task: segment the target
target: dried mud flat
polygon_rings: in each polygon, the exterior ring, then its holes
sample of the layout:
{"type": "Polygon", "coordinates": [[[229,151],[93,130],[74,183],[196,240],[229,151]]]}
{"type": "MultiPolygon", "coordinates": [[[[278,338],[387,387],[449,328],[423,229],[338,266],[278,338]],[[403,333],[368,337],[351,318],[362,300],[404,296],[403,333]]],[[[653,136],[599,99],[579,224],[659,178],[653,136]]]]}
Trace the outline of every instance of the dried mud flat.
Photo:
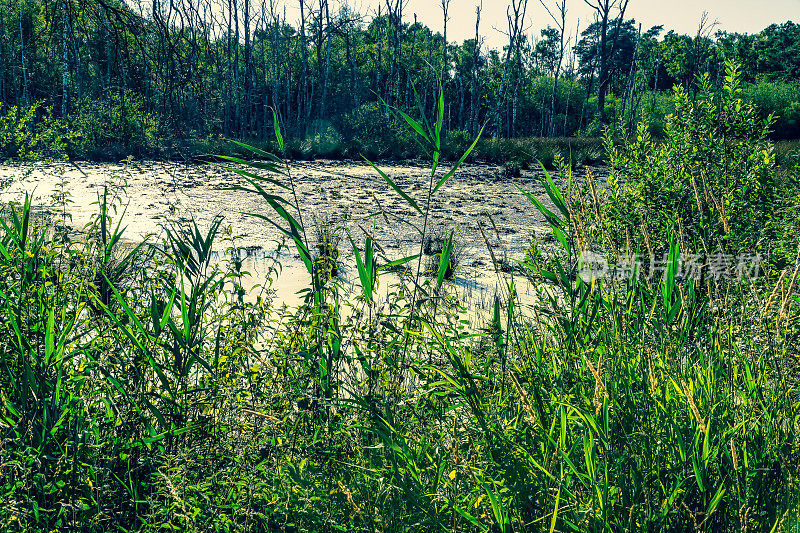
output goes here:
{"type": "MultiPolygon", "coordinates": [[[[34,203],[40,206],[49,204],[62,176],[66,179],[71,202],[72,227],[79,231],[99,209],[95,204],[105,182],[124,188],[123,203],[127,239],[138,240],[149,234],[162,235],[167,220],[195,220],[203,231],[218,214],[224,217],[223,226],[230,226],[239,246],[267,255],[274,252],[280,233],[268,223],[244,213],[258,213],[282,222],[258,195],[225,188],[246,184],[239,175],[214,165],[143,161],[133,161],[128,164],[91,163],[87,162],[0,166],[0,182],[11,179],[11,185],[0,192],[0,202],[20,201],[26,191],[33,193],[34,203]]],[[[506,178],[500,165],[464,164],[433,197],[428,227],[431,234],[448,232],[453,229],[460,254],[457,275],[461,281],[479,287],[492,285],[494,270],[484,236],[489,242],[498,261],[522,259],[532,237],[548,239],[549,235],[543,218],[518,188],[530,191],[548,205],[547,198],[540,184],[541,172],[525,171],[517,178],[506,178]]],[[[337,224],[349,230],[356,243],[363,243],[364,231],[369,232],[391,260],[419,252],[419,236],[414,227],[422,227],[423,217],[406,203],[369,164],[360,162],[319,160],[289,165],[302,211],[303,221],[313,238],[315,221],[341,221],[337,224]]],[[[430,166],[424,162],[413,161],[377,165],[423,208],[429,186],[430,166]]],[[[290,254],[282,260],[292,278],[302,277],[290,254]]],[[[352,256],[346,232],[342,231],[341,256],[346,259],[352,256]]],[[[265,183],[265,190],[291,200],[291,193],[265,183]]],[[[450,168],[446,164],[435,176],[436,181],[450,168]]]]}

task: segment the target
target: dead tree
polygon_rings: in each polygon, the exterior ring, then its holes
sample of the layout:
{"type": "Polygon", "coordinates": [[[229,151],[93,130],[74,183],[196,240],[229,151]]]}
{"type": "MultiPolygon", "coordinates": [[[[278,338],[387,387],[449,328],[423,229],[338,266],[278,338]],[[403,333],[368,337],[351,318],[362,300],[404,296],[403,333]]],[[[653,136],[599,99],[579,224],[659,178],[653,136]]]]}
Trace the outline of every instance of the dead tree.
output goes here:
{"type": "Polygon", "coordinates": [[[505,95],[507,77],[512,55],[516,53],[518,47],[520,46],[528,0],[512,0],[507,9],[508,33],[509,43],[504,62],[500,88],[498,94],[495,111],[494,124],[494,137],[500,136],[500,129],[501,125],[500,114],[505,95]]]}
{"type": "Polygon", "coordinates": [[[22,71],[23,83],[23,101],[26,108],[29,104],[28,80],[27,77],[27,65],[25,53],[25,44],[22,18],[23,14],[24,3],[21,2],[19,6],[19,19],[20,41],[20,50],[22,71]]]}
{"type": "MultiPolygon", "coordinates": [[[[565,107],[563,129],[563,135],[567,136],[567,123],[569,115],[569,108],[575,80],[575,55],[574,53],[570,55],[569,74],[570,72],[570,82],[568,94],[565,107]]],[[[578,19],[575,36],[575,42],[578,42],[580,31],[580,19],[578,19]]]]}
{"type": "Polygon", "coordinates": [[[444,85],[444,79],[447,72],[447,23],[449,19],[448,12],[449,10],[450,0],[440,0],[440,6],[442,10],[443,14],[443,34],[442,57],[442,82],[444,85]]]}
{"type": "MultiPolygon", "coordinates": [[[[322,9],[322,5],[324,2],[325,16],[325,42],[326,48],[325,67],[322,90],[320,110],[320,119],[324,119],[327,118],[327,107],[328,87],[330,68],[331,38],[331,24],[329,4],[329,0],[320,0],[320,9],[322,9]]],[[[322,16],[320,13],[320,23],[322,20],[322,16]]]]}
{"type": "Polygon", "coordinates": [[[6,39],[5,32],[5,15],[0,12],[0,101],[7,101],[5,78],[5,49],[4,44],[6,39]]]}
{"type": "Polygon", "coordinates": [[[391,60],[386,99],[387,103],[392,104],[399,98],[401,83],[400,70],[402,66],[402,15],[407,0],[385,0],[387,12],[387,18],[391,21],[392,31],[392,38],[393,52],[391,60]]]}
{"type": "Polygon", "coordinates": [[[565,52],[566,42],[565,44],[566,4],[566,0],[561,0],[560,3],[556,0],[555,5],[556,14],[554,14],[543,0],[539,0],[554,22],[559,34],[559,49],[558,54],[553,71],[553,86],[551,96],[547,134],[549,136],[554,136],[555,130],[554,121],[558,81],[565,52]]]}
{"type": "Polygon", "coordinates": [[[623,120],[627,121],[626,127],[628,132],[632,131],[633,117],[635,114],[635,110],[632,105],[636,91],[635,82],[638,66],[638,57],[642,34],[640,23],[638,31],[638,35],[634,50],[634,53],[631,59],[631,63],[622,102],[621,116],[623,120]],[[629,99],[631,103],[631,115],[630,119],[626,118],[626,114],[629,99]]]}
{"type": "Polygon", "coordinates": [[[301,78],[301,82],[298,99],[299,101],[297,117],[298,123],[309,117],[310,111],[308,81],[309,72],[308,47],[305,26],[305,0],[299,0],[301,17],[300,20],[300,43],[302,55],[302,61],[303,69],[301,78]]]}
{"type": "Polygon", "coordinates": [[[69,76],[68,53],[68,24],[69,18],[66,0],[61,0],[62,20],[62,79],[62,90],[61,113],[61,118],[66,121],[68,110],[68,84],[69,76]]]}
{"type": "Polygon", "coordinates": [[[478,115],[479,111],[478,107],[479,103],[478,94],[478,71],[480,56],[480,52],[482,41],[480,37],[479,31],[482,7],[482,2],[476,9],[475,39],[473,49],[471,76],[470,103],[470,121],[469,130],[472,135],[477,135],[478,129],[478,115]]]}
{"type": "MultiPolygon", "coordinates": [[[[443,14],[443,33],[442,56],[441,86],[440,91],[445,92],[446,87],[449,76],[448,60],[447,49],[448,45],[447,36],[447,23],[449,19],[448,12],[449,10],[450,0],[441,0],[440,4],[443,14]]],[[[449,120],[445,119],[443,122],[442,131],[442,137],[449,128],[446,126],[449,120]]]]}
{"type": "Polygon", "coordinates": [[[611,79],[611,63],[616,47],[620,28],[623,22],[629,0],[595,0],[595,4],[588,0],[583,1],[595,11],[600,22],[599,51],[598,107],[598,114],[601,125],[605,119],[605,99],[611,79]],[[612,15],[616,9],[616,15],[612,15]]]}

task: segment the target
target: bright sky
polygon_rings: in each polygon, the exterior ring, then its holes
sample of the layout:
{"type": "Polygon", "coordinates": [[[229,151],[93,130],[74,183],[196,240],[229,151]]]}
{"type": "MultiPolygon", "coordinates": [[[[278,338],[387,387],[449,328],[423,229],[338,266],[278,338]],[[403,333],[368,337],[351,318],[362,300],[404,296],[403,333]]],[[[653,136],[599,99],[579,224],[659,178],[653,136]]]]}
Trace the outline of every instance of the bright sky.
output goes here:
{"type": "MultiPolygon", "coordinates": [[[[696,34],[701,15],[704,11],[709,13],[709,22],[719,22],[718,28],[729,32],[756,33],[773,23],[780,23],[789,20],[800,24],[800,0],[630,0],[625,18],[634,18],[642,24],[643,31],[662,23],[667,31],[673,29],[680,33],[696,34]]],[[[481,18],[481,32],[488,47],[498,48],[508,40],[501,32],[507,28],[506,11],[509,0],[484,0],[481,18]]],[[[482,0],[451,0],[449,9],[448,40],[460,42],[475,36],[475,8],[482,0]]],[[[417,14],[418,20],[436,31],[442,31],[443,20],[440,0],[406,0],[403,16],[406,22],[413,20],[413,13],[417,14]]],[[[579,18],[581,29],[585,28],[591,21],[593,12],[583,0],[567,0],[567,21],[568,33],[574,35],[579,18]]],[[[540,30],[553,21],[538,0],[528,0],[526,27],[538,37],[540,30]]],[[[375,11],[379,3],[386,5],[384,0],[347,0],[351,6],[363,13],[375,11]]],[[[544,0],[555,16],[554,0],[544,0]]],[[[299,0],[284,0],[289,7],[296,5],[299,0]]],[[[346,0],[332,0],[332,8],[336,3],[346,0]]]]}

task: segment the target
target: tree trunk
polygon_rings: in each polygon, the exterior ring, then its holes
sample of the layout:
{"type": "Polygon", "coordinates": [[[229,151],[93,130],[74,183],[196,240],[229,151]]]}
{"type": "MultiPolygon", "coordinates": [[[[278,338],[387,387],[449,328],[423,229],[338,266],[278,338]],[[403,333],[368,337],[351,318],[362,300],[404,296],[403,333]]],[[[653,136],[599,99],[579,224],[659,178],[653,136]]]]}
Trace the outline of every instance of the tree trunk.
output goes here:
{"type": "Polygon", "coordinates": [[[68,14],[66,0],[61,0],[62,18],[62,90],[61,113],[61,119],[66,121],[68,109],[68,82],[69,76],[68,53],[68,46],[67,42],[68,34],[68,14]]]}
{"type": "MultiPolygon", "coordinates": [[[[447,37],[447,31],[448,13],[450,0],[441,0],[441,5],[443,12],[443,35],[442,58],[442,63],[441,84],[440,91],[445,92],[449,78],[449,74],[447,48],[448,44],[447,37]]],[[[445,138],[447,129],[449,129],[444,125],[448,123],[444,121],[440,134],[441,138],[445,138]]]]}
{"type": "MultiPolygon", "coordinates": [[[[415,57],[417,29],[417,16],[414,12],[414,30],[412,36],[412,44],[411,48],[410,59],[414,60],[412,59],[415,57]]],[[[411,102],[413,97],[412,96],[413,92],[412,87],[412,77],[409,71],[407,74],[406,101],[411,102]]]]}
{"type": "MultiPolygon", "coordinates": [[[[639,35],[635,47],[634,53],[632,58],[628,77],[626,81],[626,85],[625,92],[623,96],[621,114],[622,120],[627,122],[626,117],[626,112],[628,105],[628,100],[633,101],[633,96],[635,92],[635,77],[637,70],[637,63],[640,40],[641,40],[641,23],[639,29],[639,35]]],[[[630,130],[630,123],[628,123],[628,130],[630,130]]]]}
{"type": "Polygon", "coordinates": [[[605,100],[609,79],[607,49],[608,11],[602,18],[600,48],[600,67],[598,93],[598,108],[600,127],[605,121],[605,100]]]}
{"type": "Polygon", "coordinates": [[[239,21],[238,0],[232,1],[233,9],[234,39],[233,44],[234,48],[233,61],[233,75],[234,83],[233,88],[234,104],[233,129],[242,138],[241,102],[240,85],[239,58],[239,21]]]}
{"type": "Polygon", "coordinates": [[[21,2],[19,6],[19,18],[20,40],[21,60],[23,83],[23,102],[26,109],[29,105],[29,98],[27,74],[27,67],[25,53],[25,45],[22,18],[23,14],[24,2],[21,2]]]}
{"type": "Polygon", "coordinates": [[[508,134],[511,139],[515,136],[517,115],[517,111],[518,93],[520,73],[518,71],[516,79],[514,86],[512,104],[512,116],[508,134]]]}
{"type": "MultiPolygon", "coordinates": [[[[575,77],[575,54],[572,54],[570,59],[569,70],[571,78],[565,109],[563,129],[562,134],[567,137],[567,123],[569,115],[569,107],[571,99],[571,95],[574,87],[575,77]]],[[[580,21],[579,19],[576,29],[576,42],[578,42],[580,31],[580,21]]]]}
{"type": "Polygon", "coordinates": [[[465,94],[463,81],[461,76],[458,76],[457,78],[459,89],[459,109],[457,121],[457,127],[460,129],[465,129],[465,126],[463,122],[464,106],[465,94]]]}
{"type": "Polygon", "coordinates": [[[5,14],[0,12],[0,101],[7,102],[5,75],[5,46],[4,46],[6,37],[5,34],[5,14]]]}
{"type": "Polygon", "coordinates": [[[566,26],[566,0],[562,0],[561,4],[556,6],[560,14],[560,21],[553,16],[554,21],[558,29],[560,38],[559,47],[559,55],[554,70],[554,77],[551,97],[549,118],[549,122],[547,131],[547,135],[551,137],[555,134],[554,126],[555,120],[555,111],[558,82],[565,51],[564,35],[566,26]]]}
{"type": "Polygon", "coordinates": [[[359,104],[359,100],[356,87],[356,69],[352,57],[350,35],[349,31],[346,31],[344,36],[346,49],[346,55],[349,71],[349,89],[351,97],[351,104],[355,110],[359,104]]]}
{"type": "Polygon", "coordinates": [[[106,62],[105,67],[104,89],[109,89],[112,82],[112,54],[113,54],[108,22],[105,11],[101,11],[102,29],[105,48],[105,58],[106,62]]]}
{"type": "Polygon", "coordinates": [[[527,0],[511,0],[511,4],[507,9],[509,45],[503,67],[500,89],[498,95],[495,114],[495,137],[500,136],[501,123],[500,118],[500,114],[505,95],[506,81],[509,65],[512,55],[516,50],[519,45],[520,37],[527,7],[527,0]],[[513,18],[511,13],[513,8],[513,18]]]}
{"type": "Polygon", "coordinates": [[[252,125],[251,123],[252,119],[252,57],[250,37],[250,0],[244,0],[243,13],[244,37],[244,91],[245,89],[244,102],[245,110],[242,127],[244,133],[243,137],[251,135],[252,125]]]}
{"type": "Polygon", "coordinates": [[[328,87],[330,68],[331,40],[331,25],[328,0],[325,0],[325,10],[326,26],[325,33],[326,51],[325,70],[323,84],[321,103],[320,118],[324,120],[327,118],[327,109],[328,87]]]}
{"type": "Polygon", "coordinates": [[[307,39],[305,29],[305,21],[304,6],[305,0],[299,0],[300,4],[301,17],[300,21],[301,47],[303,67],[302,78],[302,89],[300,93],[297,118],[299,122],[308,115],[308,77],[309,70],[308,59],[307,39]]]}
{"type": "MultiPolygon", "coordinates": [[[[377,63],[375,67],[375,86],[378,102],[381,102],[382,97],[381,82],[382,56],[382,23],[380,22],[381,16],[381,7],[379,4],[377,12],[378,21],[379,21],[376,31],[377,31],[377,44],[378,48],[377,59],[377,63]]],[[[388,110],[387,115],[388,117],[388,110]]]]}
{"type": "Polygon", "coordinates": [[[392,97],[396,100],[400,99],[401,89],[401,80],[400,71],[403,65],[402,56],[403,56],[402,49],[403,27],[402,16],[403,0],[397,0],[396,7],[396,28],[395,51],[395,59],[396,67],[395,71],[397,74],[394,84],[394,89],[395,93],[392,97]]]}
{"type": "Polygon", "coordinates": [[[448,69],[447,62],[447,31],[448,13],[450,0],[441,0],[441,6],[443,13],[443,35],[442,58],[442,83],[444,87],[448,69]]]}
{"type": "Polygon", "coordinates": [[[583,0],[595,10],[601,22],[600,47],[600,70],[598,80],[598,114],[600,122],[600,127],[605,121],[605,99],[610,81],[610,63],[616,47],[619,30],[624,20],[625,13],[629,0],[620,0],[621,4],[618,7],[618,13],[614,22],[614,31],[609,44],[609,26],[611,10],[617,5],[617,1],[605,0],[599,0],[597,5],[590,4],[587,0],[583,0]]]}
{"type": "Polygon", "coordinates": [[[474,137],[478,132],[478,116],[479,112],[478,105],[478,64],[480,57],[480,37],[479,32],[481,12],[481,7],[477,5],[476,10],[475,39],[473,50],[471,79],[470,100],[470,122],[469,131],[474,137]]]}

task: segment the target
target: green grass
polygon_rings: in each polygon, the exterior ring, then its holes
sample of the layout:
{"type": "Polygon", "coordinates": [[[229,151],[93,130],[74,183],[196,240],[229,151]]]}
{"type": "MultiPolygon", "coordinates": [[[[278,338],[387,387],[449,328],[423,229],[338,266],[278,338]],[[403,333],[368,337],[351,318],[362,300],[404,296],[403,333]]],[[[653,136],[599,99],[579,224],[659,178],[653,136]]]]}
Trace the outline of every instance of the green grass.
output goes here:
{"type": "MultiPolygon", "coordinates": [[[[586,250],[615,254],[601,221],[620,205],[565,164],[541,182],[546,199],[527,194],[549,223],[556,246],[531,252],[524,267],[541,291],[535,307],[523,307],[511,277],[498,273],[499,292],[482,323],[464,324],[457,319],[465,313],[445,282],[454,237],[445,240],[434,276],[422,276],[426,238],[432,233],[433,200],[449,174],[436,173],[444,149],[438,117],[429,128],[407,119],[433,163],[421,196],[410,195],[376,167],[376,178],[386,180],[403,202],[423,216],[418,254],[385,263],[371,240],[351,243],[362,292],[348,299],[336,279],[316,266],[310,210],[295,193],[290,165],[254,147],[238,146],[262,157],[239,172],[242,188],[263,199],[263,210],[253,215],[279,227],[305,264],[311,280],[299,309],[282,310],[268,297],[246,299],[241,261],[213,264],[212,250],[237,247],[216,222],[203,230],[192,223],[172,224],[164,239],[127,252],[120,249],[123,232],[111,193],[99,198],[98,213],[80,242],[53,239],[52,220],[33,219],[29,200],[6,215],[0,237],[0,519],[6,531],[563,531],[798,531],[800,398],[797,340],[800,311],[797,258],[754,279],[687,279],[678,275],[678,255],[708,242],[686,242],[667,231],[665,264],[658,275],[615,282],[577,277],[586,250]],[[388,303],[379,306],[375,295],[384,271],[412,265],[388,290],[388,303]]],[[[288,151],[275,120],[278,153],[288,151]]],[[[646,239],[646,229],[630,235],[631,246],[646,239]]],[[[635,145],[624,145],[622,154],[636,154],[635,145]]]]}

